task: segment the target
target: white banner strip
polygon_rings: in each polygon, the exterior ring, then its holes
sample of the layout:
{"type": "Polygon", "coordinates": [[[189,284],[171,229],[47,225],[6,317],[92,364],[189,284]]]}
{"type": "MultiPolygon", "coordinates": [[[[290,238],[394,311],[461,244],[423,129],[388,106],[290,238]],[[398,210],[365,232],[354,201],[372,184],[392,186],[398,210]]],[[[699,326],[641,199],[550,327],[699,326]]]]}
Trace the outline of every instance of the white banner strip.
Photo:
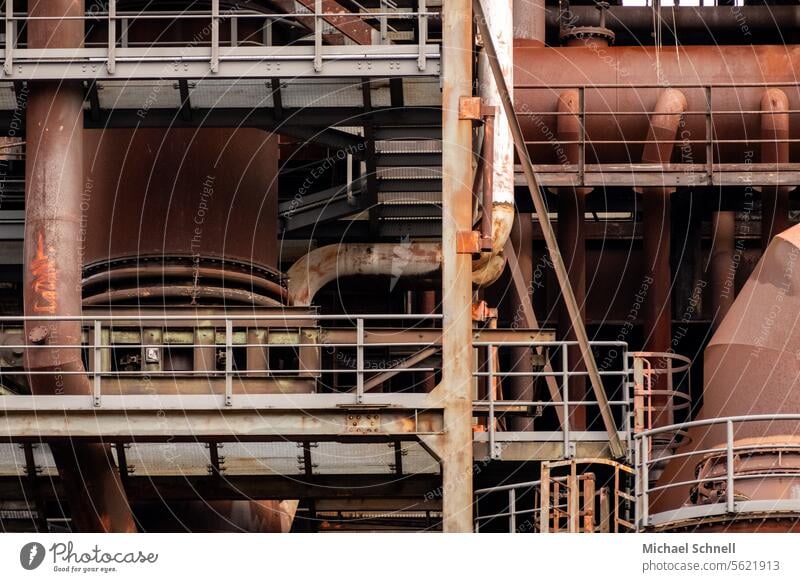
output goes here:
{"type": "Polygon", "coordinates": [[[598,535],[576,534],[527,535],[351,534],[137,534],[122,535],[0,534],[0,571],[4,580],[75,580],[92,579],[122,581],[168,580],[234,582],[254,580],[352,582],[365,579],[392,582],[461,580],[465,581],[575,579],[579,576],[593,581],[678,580],[709,582],[735,580],[798,580],[800,559],[796,537],[791,534],[711,534],[598,535]]]}

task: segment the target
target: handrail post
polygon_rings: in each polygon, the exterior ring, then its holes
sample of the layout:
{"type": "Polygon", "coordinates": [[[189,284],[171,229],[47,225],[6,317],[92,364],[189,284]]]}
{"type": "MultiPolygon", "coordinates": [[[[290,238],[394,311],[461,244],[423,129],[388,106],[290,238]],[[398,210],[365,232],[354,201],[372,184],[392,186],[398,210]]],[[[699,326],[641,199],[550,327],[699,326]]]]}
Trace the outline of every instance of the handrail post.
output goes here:
{"type": "Polygon", "coordinates": [[[13,55],[16,38],[15,31],[16,29],[13,10],[13,0],[6,0],[5,21],[5,48],[4,71],[5,75],[10,75],[12,73],[13,63],[13,55]]]}
{"type": "Polygon", "coordinates": [[[322,71],[322,33],[323,23],[321,13],[322,15],[322,0],[315,0],[314,17],[314,71],[318,73],[322,71]]]}
{"type": "Polygon", "coordinates": [[[514,488],[508,490],[509,520],[509,533],[516,533],[516,492],[514,488]]]}
{"type": "Polygon", "coordinates": [[[210,69],[212,73],[217,73],[219,70],[219,25],[220,13],[219,0],[212,0],[211,37],[211,54],[210,69]]]}
{"type": "Polygon", "coordinates": [[[641,448],[640,455],[641,463],[640,488],[642,499],[640,512],[641,524],[642,528],[646,527],[649,519],[649,498],[648,494],[649,486],[649,456],[650,436],[643,436],[641,439],[641,448]]]}
{"type": "Polygon", "coordinates": [[[564,458],[571,458],[572,456],[570,443],[571,437],[570,431],[571,421],[569,405],[570,405],[569,396],[569,385],[568,373],[569,369],[568,356],[568,348],[566,342],[561,345],[562,353],[562,404],[564,421],[562,429],[563,435],[563,454],[564,458]]]}
{"type": "Polygon", "coordinates": [[[232,406],[233,380],[233,323],[231,319],[227,318],[225,320],[225,396],[225,406],[228,407],[232,406]]]}
{"type": "MultiPolygon", "coordinates": [[[[637,469],[634,480],[634,517],[635,531],[638,532],[641,530],[641,519],[640,512],[643,501],[641,490],[641,486],[638,469],[641,462],[641,448],[643,439],[634,437],[634,468],[637,469]]],[[[616,519],[619,508],[617,502],[617,496],[615,491],[614,513],[616,519]]],[[[616,476],[618,479],[618,470],[616,476]]]]}
{"type": "Polygon", "coordinates": [[[102,329],[100,320],[94,320],[93,325],[93,407],[101,407],[101,374],[102,368],[101,357],[102,329]]]}
{"type": "Polygon", "coordinates": [[[357,365],[356,402],[359,404],[363,403],[364,397],[364,368],[365,364],[364,351],[364,344],[365,340],[364,333],[364,322],[363,318],[357,318],[357,340],[356,367],[357,365]]]}
{"type": "Polygon", "coordinates": [[[427,43],[428,31],[427,11],[426,0],[418,0],[418,7],[419,12],[418,17],[418,44],[419,48],[418,61],[418,69],[421,71],[425,69],[427,64],[425,49],[427,43]]]}
{"type": "Polygon", "coordinates": [[[109,74],[114,74],[116,65],[116,24],[117,20],[116,11],[116,0],[108,0],[108,44],[107,69],[109,74]]]}
{"type": "Polygon", "coordinates": [[[713,184],[713,153],[714,149],[713,144],[712,89],[712,85],[708,85],[704,89],[706,105],[705,120],[705,142],[707,174],[708,185],[713,184]]]}
{"type": "Polygon", "coordinates": [[[726,511],[732,514],[735,510],[735,504],[734,487],[735,483],[734,476],[734,434],[733,421],[729,419],[726,422],[726,453],[727,461],[726,476],[727,480],[726,493],[726,511]]]}
{"type": "Polygon", "coordinates": [[[499,459],[496,449],[495,416],[496,415],[494,382],[495,378],[494,359],[494,345],[489,345],[486,347],[487,353],[486,361],[487,361],[488,380],[486,385],[489,401],[489,417],[488,421],[489,441],[489,455],[491,459],[499,459]]]}

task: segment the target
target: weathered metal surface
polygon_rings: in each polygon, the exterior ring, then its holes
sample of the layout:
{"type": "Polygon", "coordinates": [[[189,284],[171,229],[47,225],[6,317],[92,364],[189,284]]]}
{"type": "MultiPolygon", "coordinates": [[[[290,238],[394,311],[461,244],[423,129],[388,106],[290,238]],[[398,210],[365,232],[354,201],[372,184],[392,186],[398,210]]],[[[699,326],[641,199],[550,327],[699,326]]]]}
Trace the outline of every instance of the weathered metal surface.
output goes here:
{"type": "Polygon", "coordinates": [[[276,265],[277,253],[275,216],[277,211],[277,137],[254,129],[231,129],[169,130],[141,129],[135,130],[86,131],[85,180],[90,186],[86,200],[85,264],[91,265],[117,259],[133,259],[141,263],[147,258],[190,257],[196,267],[208,267],[200,259],[213,258],[270,269],[276,265]]]}
{"type": "Polygon", "coordinates": [[[401,277],[425,275],[438,271],[442,261],[442,246],[438,243],[400,243],[396,244],[362,244],[330,245],[313,250],[293,265],[288,272],[289,303],[293,306],[309,306],[317,292],[326,284],[339,278],[357,275],[390,275],[394,277],[401,277]]]}
{"type": "MultiPolygon", "coordinates": [[[[28,410],[5,409],[0,416],[0,432],[5,440],[52,439],[132,441],[189,441],[206,438],[224,439],[234,433],[238,440],[323,438],[372,437],[379,440],[393,436],[442,433],[443,425],[441,410],[403,410],[395,408],[381,411],[375,426],[368,432],[350,430],[351,417],[369,414],[362,409],[316,410],[312,417],[301,410],[200,408],[189,407],[182,409],[91,407],[88,402],[83,408],[70,409],[41,407],[35,414],[28,410]]],[[[114,479],[104,479],[104,487],[113,485],[114,479]]],[[[103,487],[93,493],[103,492],[103,487]]]]}
{"type": "Polygon", "coordinates": [[[545,237],[546,244],[556,273],[562,295],[570,309],[570,318],[577,337],[593,389],[608,436],[611,449],[615,457],[622,457],[624,453],[623,447],[618,435],[615,422],[608,405],[608,401],[580,314],[568,278],[564,263],[558,248],[555,234],[549,221],[547,209],[534,172],[529,150],[525,146],[523,133],[499,64],[491,33],[485,21],[485,13],[481,0],[473,0],[473,6],[479,31],[482,35],[494,78],[498,86],[501,101],[509,122],[517,155],[521,158],[529,192],[545,237]]]}
{"type": "MultiPolygon", "coordinates": [[[[557,232],[559,249],[564,259],[570,283],[580,312],[581,320],[585,322],[586,314],[586,270],[585,197],[590,190],[585,188],[564,187],[558,189],[558,213],[557,232]]],[[[559,140],[564,143],[564,157],[560,161],[565,164],[580,164],[581,148],[579,143],[582,135],[580,113],[580,94],[575,90],[567,90],[560,95],[558,101],[558,110],[561,114],[557,120],[557,135],[559,140]]],[[[558,335],[561,340],[574,341],[576,337],[570,318],[569,309],[563,300],[559,304],[558,335]]],[[[579,402],[587,398],[585,377],[573,377],[570,383],[569,401],[579,402]]],[[[578,430],[584,430],[587,425],[587,407],[578,405],[569,412],[571,427],[578,430]]],[[[567,366],[570,371],[585,371],[579,346],[567,347],[567,366]]]]}
{"type": "Polygon", "coordinates": [[[735,281],[735,276],[737,265],[734,258],[735,248],[735,211],[717,211],[712,213],[712,245],[710,261],[711,279],[711,312],[712,324],[715,330],[727,314],[736,296],[735,281]]]}
{"type": "Polygon", "coordinates": [[[443,60],[447,61],[448,73],[443,77],[442,110],[442,210],[442,267],[443,359],[441,384],[431,393],[444,404],[444,420],[448,432],[438,440],[439,448],[437,455],[442,459],[443,497],[442,526],[445,532],[472,532],[472,436],[471,403],[472,371],[472,261],[470,256],[458,253],[455,245],[458,232],[472,230],[472,129],[470,121],[458,119],[459,100],[465,96],[472,96],[472,16],[471,0],[449,0],[443,4],[442,15],[443,60]]]}
{"type": "MultiPolygon", "coordinates": [[[[674,189],[659,187],[642,188],[642,227],[645,270],[654,283],[648,288],[643,307],[645,349],[652,352],[670,352],[673,348],[672,325],[672,277],[670,260],[671,238],[671,194],[674,189]]],[[[642,155],[642,163],[659,164],[668,163],[675,148],[674,144],[687,104],[684,93],[676,89],[666,89],[659,95],[647,132],[647,140],[642,155]]],[[[653,390],[659,395],[653,397],[652,403],[655,408],[653,426],[671,423],[672,417],[667,398],[663,394],[665,378],[661,375],[654,378],[653,390]]]]}
{"type": "MultiPolygon", "coordinates": [[[[83,87],[79,83],[61,80],[57,82],[31,84],[27,110],[26,213],[24,283],[25,315],[42,316],[75,316],[81,313],[81,256],[76,250],[81,240],[81,208],[84,185],[82,167],[84,149],[83,136],[83,87]]],[[[51,447],[65,485],[66,494],[77,529],[84,531],[133,532],[136,527],[114,464],[107,449],[99,445],[76,445],[52,443],[51,447]]],[[[81,330],[79,322],[51,321],[26,324],[26,336],[41,343],[43,349],[26,350],[25,368],[35,371],[83,371],[80,348],[81,330]],[[46,349],[49,344],[75,347],[46,349]]],[[[28,27],[28,45],[35,48],[81,47],[83,40],[83,27],[81,21],[57,19],[64,16],[78,17],[83,15],[84,2],[72,0],[34,2],[29,8],[30,16],[45,18],[32,20],[28,27]]],[[[32,391],[38,394],[90,394],[92,386],[83,374],[63,375],[33,375],[29,380],[32,391]]]]}
{"type": "MultiPolygon", "coordinates": [[[[760,137],[759,109],[765,86],[771,83],[795,83],[794,72],[800,62],[800,48],[795,45],[773,46],[681,46],[676,50],[660,51],[657,67],[654,47],[612,47],[601,49],[516,47],[515,102],[527,140],[543,142],[538,145],[529,145],[532,158],[539,163],[557,163],[557,155],[548,136],[556,134],[557,97],[565,88],[585,86],[586,138],[591,145],[586,150],[586,163],[627,163],[640,161],[648,129],[648,117],[665,86],[681,90],[685,95],[691,115],[686,115],[680,134],[680,155],[698,162],[706,160],[706,111],[714,111],[712,127],[715,140],[740,140],[739,143],[718,143],[714,151],[715,162],[743,162],[747,151],[753,151],[755,144],[750,141],[760,137]],[[705,85],[713,85],[709,105],[705,85]],[[587,81],[587,71],[591,71],[591,82],[587,81]]],[[[800,93],[793,85],[785,89],[791,110],[800,109],[800,93]]],[[[800,116],[792,114],[789,121],[793,136],[800,132],[800,116]]],[[[790,148],[794,159],[800,154],[800,144],[793,143],[790,148]]]]}
{"type": "MultiPolygon", "coordinates": [[[[789,162],[790,143],[777,140],[786,140],[790,138],[789,100],[786,93],[781,89],[773,88],[765,90],[761,100],[761,125],[760,138],[765,141],[760,144],[761,156],[761,163],[784,164],[789,162]]],[[[789,219],[789,192],[794,188],[785,186],[770,186],[761,188],[762,207],[761,246],[765,250],[773,237],[791,226],[789,219]]]]}
{"type": "MultiPolygon", "coordinates": [[[[733,416],[800,412],[800,392],[796,389],[797,367],[797,354],[800,349],[800,337],[796,332],[796,319],[800,309],[800,226],[795,226],[775,237],[712,338],[704,354],[704,371],[705,385],[702,408],[698,416],[699,420],[733,416]]],[[[743,443],[775,444],[781,442],[795,442],[796,423],[784,421],[742,423],[735,427],[734,439],[737,446],[743,443]]],[[[679,453],[712,448],[726,439],[724,424],[689,429],[690,441],[679,453]]],[[[701,455],[690,455],[667,464],[659,483],[679,482],[693,478],[695,467],[702,462],[701,455]]],[[[688,499],[687,487],[677,487],[652,496],[651,513],[681,507],[688,499]]],[[[772,531],[773,527],[782,528],[780,524],[758,519],[747,526],[738,526],[749,530],[772,531]]]]}

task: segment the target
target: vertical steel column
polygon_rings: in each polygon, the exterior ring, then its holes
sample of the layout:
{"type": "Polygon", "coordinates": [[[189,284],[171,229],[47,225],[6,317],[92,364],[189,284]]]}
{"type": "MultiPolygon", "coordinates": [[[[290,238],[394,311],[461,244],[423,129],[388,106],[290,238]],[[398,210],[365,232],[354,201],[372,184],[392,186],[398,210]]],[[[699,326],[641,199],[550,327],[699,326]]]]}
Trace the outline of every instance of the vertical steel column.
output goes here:
{"type": "MultiPolygon", "coordinates": [[[[557,233],[559,249],[565,261],[568,277],[580,312],[581,320],[585,322],[586,282],[585,199],[590,188],[563,187],[557,189],[558,201],[558,214],[557,233]]],[[[580,143],[583,134],[581,94],[576,90],[567,90],[560,95],[558,101],[557,135],[564,152],[562,163],[582,165],[584,144],[580,143]]],[[[558,325],[558,336],[560,340],[576,341],[576,334],[570,320],[569,309],[563,299],[559,302],[558,325]]],[[[568,357],[565,361],[568,371],[585,372],[579,345],[567,347],[568,357]]],[[[573,376],[570,386],[572,401],[577,402],[586,400],[586,382],[584,376],[573,376]]],[[[578,405],[570,413],[571,428],[584,431],[587,427],[587,407],[578,405]]]]}
{"type": "Polygon", "coordinates": [[[473,33],[471,0],[447,0],[442,6],[443,32],[442,59],[444,68],[442,117],[443,155],[442,199],[443,205],[442,258],[443,357],[442,382],[435,392],[439,392],[444,409],[445,436],[441,453],[443,485],[443,531],[448,532],[470,532],[472,528],[472,373],[472,258],[470,254],[457,252],[458,233],[472,230],[472,121],[459,118],[459,99],[472,96],[472,55],[473,33]]]}
{"type": "MultiPolygon", "coordinates": [[[[27,316],[77,317],[81,315],[81,261],[75,249],[79,245],[83,188],[83,87],[81,82],[60,81],[31,83],[26,124],[26,210],[24,264],[24,311],[27,316]]],[[[61,443],[53,442],[51,448],[61,476],[74,525],[80,531],[136,532],[136,526],[109,448],[101,444],[61,443]]],[[[92,394],[93,388],[85,372],[81,356],[81,322],[75,319],[68,321],[62,319],[44,322],[30,321],[24,326],[28,340],[39,345],[39,349],[26,350],[26,370],[51,373],[30,376],[32,392],[39,394],[92,394]]],[[[30,48],[76,48],[82,46],[84,34],[84,2],[77,0],[49,0],[31,3],[29,9],[28,44],[30,48]]]]}

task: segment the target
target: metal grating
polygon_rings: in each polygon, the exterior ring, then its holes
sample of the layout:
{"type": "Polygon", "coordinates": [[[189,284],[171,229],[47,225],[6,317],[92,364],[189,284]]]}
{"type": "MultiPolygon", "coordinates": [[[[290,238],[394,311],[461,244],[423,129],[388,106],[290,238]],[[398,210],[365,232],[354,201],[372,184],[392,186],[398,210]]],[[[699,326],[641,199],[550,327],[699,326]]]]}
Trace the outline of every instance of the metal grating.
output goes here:
{"type": "Polygon", "coordinates": [[[320,442],[316,448],[312,449],[312,461],[315,466],[313,472],[323,474],[382,474],[394,472],[395,453],[393,444],[381,443],[346,443],[320,442]]]}
{"type": "Polygon", "coordinates": [[[362,88],[361,82],[357,80],[353,81],[347,80],[339,81],[304,79],[300,81],[281,82],[282,89],[281,93],[283,106],[290,108],[315,107],[363,107],[362,88]]]}
{"type": "MultiPolygon", "coordinates": [[[[203,443],[163,443],[139,444],[133,443],[126,450],[126,458],[129,472],[139,476],[166,476],[173,475],[200,476],[209,474],[210,458],[208,447],[203,443]]],[[[116,449],[114,449],[114,455],[117,462],[116,456],[116,449]]]]}
{"type": "Polygon", "coordinates": [[[272,442],[266,443],[246,442],[238,443],[220,443],[219,454],[223,457],[222,466],[225,475],[272,475],[276,474],[291,475],[301,474],[305,471],[302,463],[303,449],[295,442],[272,442]]]}
{"type": "Polygon", "coordinates": [[[241,79],[232,84],[229,80],[219,79],[205,79],[190,83],[190,100],[192,107],[205,109],[218,107],[237,108],[264,108],[273,106],[272,89],[268,82],[257,80],[241,79]]]}
{"type": "Polygon", "coordinates": [[[166,80],[150,80],[146,81],[107,81],[98,83],[98,96],[101,109],[131,109],[144,111],[159,108],[174,109],[180,107],[180,96],[177,82],[166,80]]]}
{"type": "Polygon", "coordinates": [[[0,109],[11,110],[15,110],[17,107],[17,101],[13,83],[0,83],[0,109]]]}
{"type": "Polygon", "coordinates": [[[0,476],[21,476],[25,474],[25,463],[24,452],[21,445],[15,444],[0,444],[0,476]]]}

